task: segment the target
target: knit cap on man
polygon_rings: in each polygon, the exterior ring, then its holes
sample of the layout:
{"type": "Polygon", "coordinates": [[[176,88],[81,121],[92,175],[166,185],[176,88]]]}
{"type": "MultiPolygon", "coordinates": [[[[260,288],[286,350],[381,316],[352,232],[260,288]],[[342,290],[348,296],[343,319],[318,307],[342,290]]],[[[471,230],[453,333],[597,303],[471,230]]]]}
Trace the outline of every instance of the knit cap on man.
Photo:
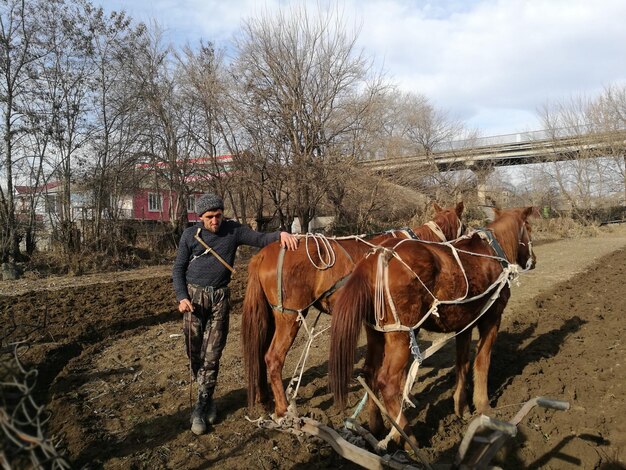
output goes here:
{"type": "Polygon", "coordinates": [[[221,209],[222,211],[224,208],[224,203],[221,197],[215,194],[205,194],[196,201],[196,213],[200,216],[206,212],[209,211],[221,209]]]}

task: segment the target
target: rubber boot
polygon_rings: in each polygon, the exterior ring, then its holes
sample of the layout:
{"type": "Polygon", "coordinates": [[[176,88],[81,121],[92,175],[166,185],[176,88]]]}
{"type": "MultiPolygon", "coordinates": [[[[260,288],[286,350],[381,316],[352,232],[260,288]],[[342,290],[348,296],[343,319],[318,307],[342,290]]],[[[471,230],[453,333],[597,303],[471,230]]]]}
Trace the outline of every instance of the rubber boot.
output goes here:
{"type": "Polygon", "coordinates": [[[199,435],[206,433],[207,427],[207,416],[211,402],[212,402],[211,396],[205,392],[200,392],[198,395],[198,399],[191,414],[191,430],[194,434],[199,435]]]}
{"type": "Polygon", "coordinates": [[[214,424],[217,418],[217,409],[215,401],[213,398],[209,398],[209,403],[207,415],[207,422],[210,424],[214,424]]]}

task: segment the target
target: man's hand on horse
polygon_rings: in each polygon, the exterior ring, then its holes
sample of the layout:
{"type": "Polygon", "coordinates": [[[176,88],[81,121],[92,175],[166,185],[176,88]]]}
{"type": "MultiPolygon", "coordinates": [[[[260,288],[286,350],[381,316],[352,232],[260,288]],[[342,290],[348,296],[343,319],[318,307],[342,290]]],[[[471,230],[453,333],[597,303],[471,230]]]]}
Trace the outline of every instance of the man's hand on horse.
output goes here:
{"type": "Polygon", "coordinates": [[[280,240],[281,246],[289,250],[293,251],[297,249],[299,240],[298,237],[294,235],[287,232],[280,232],[280,240]]]}
{"type": "Polygon", "coordinates": [[[191,312],[193,312],[193,306],[190,300],[188,299],[182,299],[179,303],[179,304],[178,308],[180,313],[191,312]]]}

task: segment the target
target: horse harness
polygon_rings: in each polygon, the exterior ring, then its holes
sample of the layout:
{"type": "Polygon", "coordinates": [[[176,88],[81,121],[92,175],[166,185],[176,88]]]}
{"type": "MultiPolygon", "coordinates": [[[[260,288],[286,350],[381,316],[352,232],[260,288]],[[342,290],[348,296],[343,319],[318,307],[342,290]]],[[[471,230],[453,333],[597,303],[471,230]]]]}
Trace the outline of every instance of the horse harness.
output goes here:
{"type": "MultiPolygon", "coordinates": [[[[282,280],[282,275],[284,262],[284,258],[286,250],[285,247],[281,246],[279,253],[277,264],[277,287],[278,305],[275,306],[270,304],[272,308],[282,313],[289,313],[298,314],[306,310],[316,303],[330,296],[346,282],[349,274],[340,279],[328,289],[321,294],[305,307],[301,309],[294,309],[283,307],[282,280]]],[[[350,262],[354,265],[354,261],[348,252],[341,244],[337,243],[337,244],[343,251],[350,262]]]]}
{"type": "MultiPolygon", "coordinates": [[[[300,309],[294,309],[283,307],[282,276],[283,268],[286,249],[282,245],[278,254],[277,266],[277,289],[278,305],[269,304],[273,309],[283,313],[299,314],[312,306],[318,302],[329,297],[346,283],[351,273],[351,271],[333,284],[330,288],[323,292],[316,298],[306,306],[300,309]]],[[[397,238],[396,232],[402,232],[407,237],[413,239],[419,239],[411,228],[403,228],[399,230],[392,230],[383,233],[391,233],[394,238],[397,238]]],[[[349,261],[353,266],[356,264],[346,249],[335,239],[334,240],[341,249],[349,261]]],[[[361,241],[365,241],[358,235],[355,239],[361,241]]],[[[332,266],[327,266],[325,269],[332,266]]]]}
{"type": "MultiPolygon", "coordinates": [[[[369,254],[378,253],[378,261],[375,293],[375,324],[366,323],[366,325],[378,331],[384,332],[405,331],[412,333],[422,325],[431,314],[439,317],[438,306],[442,304],[456,304],[472,302],[485,296],[494,289],[499,293],[502,287],[518,275],[517,265],[508,261],[503,249],[491,230],[484,228],[479,228],[474,230],[491,248],[495,252],[495,256],[483,255],[458,249],[449,242],[431,242],[420,240],[421,243],[445,245],[450,248],[455,259],[465,278],[466,292],[464,296],[453,300],[439,300],[426,286],[420,278],[400,256],[395,249],[400,244],[410,240],[403,240],[392,249],[384,247],[377,247],[369,254]],[[388,265],[391,258],[395,258],[418,280],[433,299],[433,303],[422,319],[415,326],[408,326],[402,325],[398,317],[393,299],[389,290],[388,265]],[[478,256],[488,257],[498,260],[503,270],[499,278],[481,294],[467,298],[469,283],[461,261],[458,255],[459,251],[478,256]],[[384,298],[386,298],[395,321],[392,325],[380,325],[384,317],[384,298]]],[[[482,314],[495,302],[495,297],[487,305],[482,314]]],[[[470,239],[472,233],[463,236],[470,239]]]]}
{"type": "MultiPolygon", "coordinates": [[[[409,395],[415,381],[418,370],[424,360],[442,348],[448,341],[472,327],[500,296],[501,290],[519,275],[518,266],[508,261],[502,248],[490,229],[480,228],[475,230],[482,239],[486,241],[493,250],[497,256],[489,256],[499,261],[503,270],[498,279],[481,294],[467,298],[467,289],[464,297],[449,301],[437,299],[424,284],[419,277],[400,257],[393,249],[380,247],[375,251],[379,253],[375,291],[375,324],[364,322],[366,326],[383,333],[388,332],[406,331],[409,336],[409,348],[413,361],[408,371],[402,396],[402,402],[414,407],[413,402],[409,399],[409,395]],[[433,298],[433,303],[424,316],[413,327],[402,325],[399,320],[389,288],[388,279],[388,262],[393,256],[419,280],[422,285],[433,298]],[[471,302],[479,299],[491,293],[486,303],[472,321],[458,332],[449,334],[434,343],[422,353],[419,348],[415,333],[431,314],[440,317],[437,308],[439,304],[458,304],[471,302]],[[396,323],[382,326],[378,323],[384,319],[383,306],[385,296],[396,323]]],[[[469,284],[456,248],[450,242],[434,243],[448,245],[464,274],[467,288],[469,284]]],[[[351,417],[356,418],[364,405],[367,392],[351,417]]],[[[391,439],[394,433],[393,427],[384,441],[391,439]]],[[[469,238],[472,234],[468,234],[464,238],[469,238]]]]}
{"type": "Polygon", "coordinates": [[[480,228],[476,229],[478,235],[486,241],[496,254],[503,269],[511,264],[507,259],[503,249],[500,244],[495,237],[492,231],[486,228],[480,228]]]}

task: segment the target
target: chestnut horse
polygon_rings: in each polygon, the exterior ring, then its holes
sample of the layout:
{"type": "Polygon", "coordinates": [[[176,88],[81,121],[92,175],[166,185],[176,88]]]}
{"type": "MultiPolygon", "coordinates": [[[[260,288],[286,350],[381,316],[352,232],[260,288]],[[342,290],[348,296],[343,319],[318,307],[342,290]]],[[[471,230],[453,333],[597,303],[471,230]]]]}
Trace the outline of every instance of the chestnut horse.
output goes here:
{"type": "MultiPolygon", "coordinates": [[[[247,287],[243,305],[242,326],[242,344],[248,384],[248,404],[251,408],[257,402],[269,407],[268,373],[274,400],[276,418],[284,416],[289,406],[282,381],[282,372],[286,356],[310,307],[314,307],[322,312],[330,313],[339,288],[361,258],[373,247],[387,239],[395,237],[410,238],[409,231],[396,230],[377,235],[366,240],[361,237],[323,238],[309,237],[301,239],[297,251],[284,251],[277,243],[266,246],[249,262],[247,287]]],[[[435,214],[433,221],[412,230],[415,237],[426,240],[450,240],[461,235],[463,228],[460,218],[463,211],[463,201],[454,208],[443,209],[434,203],[435,214]]]]}
{"type": "MultiPolygon", "coordinates": [[[[530,207],[504,210],[495,209],[496,219],[484,229],[479,229],[448,244],[430,244],[418,241],[387,241],[377,248],[378,256],[366,256],[355,268],[335,302],[331,324],[331,344],[329,360],[330,389],[338,405],[343,408],[346,401],[348,384],[354,366],[356,345],[362,324],[367,326],[367,351],[364,370],[367,385],[375,393],[380,390],[386,410],[409,437],[415,442],[402,408],[403,400],[408,397],[417,370],[412,367],[407,380],[407,364],[412,355],[418,365],[421,360],[414,333],[421,328],[436,332],[456,333],[456,386],[454,394],[455,414],[462,415],[467,405],[465,388],[469,365],[469,353],[472,328],[477,326],[480,334],[474,366],[474,406],[479,413],[488,411],[487,380],[491,350],[499,328],[502,313],[510,296],[509,282],[517,274],[518,268],[533,269],[536,261],[532,248],[528,218],[536,209],[530,207]]],[[[380,411],[370,396],[368,403],[370,430],[380,437],[384,429],[380,411]]],[[[394,428],[382,445],[392,438],[399,441],[399,436],[394,428]]]]}

